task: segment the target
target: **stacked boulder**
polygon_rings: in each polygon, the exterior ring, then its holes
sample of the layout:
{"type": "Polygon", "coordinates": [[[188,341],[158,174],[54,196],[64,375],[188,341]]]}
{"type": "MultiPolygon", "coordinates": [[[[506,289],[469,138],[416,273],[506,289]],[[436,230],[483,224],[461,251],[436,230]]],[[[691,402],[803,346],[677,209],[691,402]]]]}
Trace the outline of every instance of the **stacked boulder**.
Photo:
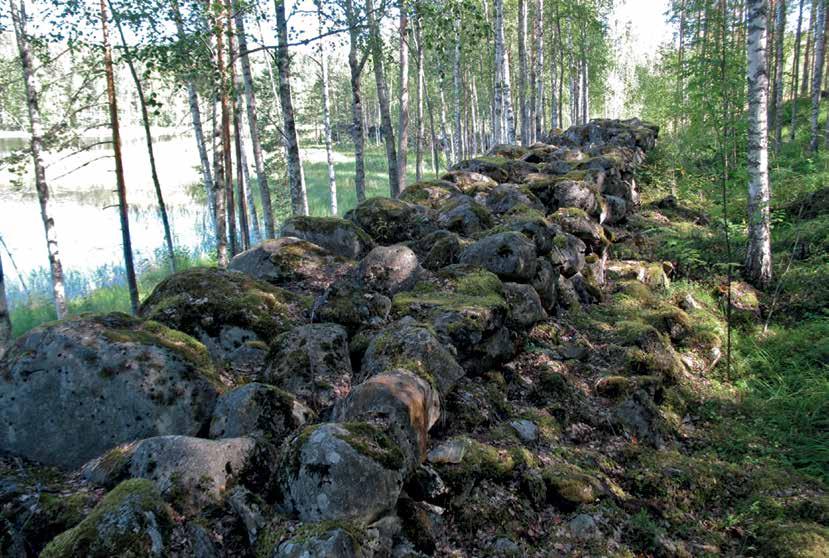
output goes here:
{"type": "MultiPolygon", "coordinates": [[[[445,402],[459,381],[468,381],[512,358],[534,325],[573,306],[599,300],[614,229],[639,202],[633,173],[655,141],[658,128],[638,121],[599,120],[548,136],[545,143],[527,147],[497,145],[484,157],[461,161],[439,179],[411,184],[397,199],[371,198],[342,217],[293,217],[285,222],[281,235],[236,256],[227,270],[196,269],[179,272],[161,283],[142,305],[139,319],[122,315],[86,316],[43,326],[21,338],[0,363],[0,450],[67,469],[82,468],[87,479],[117,491],[113,496],[162,518],[149,522],[139,513],[128,527],[149,555],[168,553],[170,519],[160,497],[182,514],[227,501],[238,512],[261,556],[387,556],[401,529],[395,513],[403,488],[427,456],[430,430],[442,421],[445,402]],[[262,537],[252,496],[289,517],[325,528],[284,537],[262,537]],[[356,532],[372,540],[355,541],[356,532]]],[[[49,544],[47,555],[65,555],[61,549],[99,546],[118,555],[117,541],[93,541],[96,525],[80,525],[49,544]]],[[[101,509],[84,522],[104,521],[101,509]]]]}

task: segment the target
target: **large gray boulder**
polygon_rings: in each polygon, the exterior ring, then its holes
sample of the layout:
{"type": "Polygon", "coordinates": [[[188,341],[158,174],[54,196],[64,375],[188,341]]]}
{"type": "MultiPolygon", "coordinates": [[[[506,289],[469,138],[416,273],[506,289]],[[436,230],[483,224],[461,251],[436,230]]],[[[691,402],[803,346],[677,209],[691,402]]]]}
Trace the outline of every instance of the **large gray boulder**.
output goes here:
{"type": "Polygon", "coordinates": [[[129,556],[139,558],[170,556],[168,546],[174,522],[154,483],[141,479],[133,479],[122,483],[106,495],[83,521],[73,528],[59,535],[49,543],[40,555],[43,558],[65,558],[79,556],[90,558],[109,558],[115,556],[129,556]]]}
{"type": "Polygon", "coordinates": [[[313,411],[290,394],[270,385],[253,382],[234,389],[220,396],[216,404],[210,426],[210,437],[215,439],[248,436],[266,440],[277,445],[284,438],[298,428],[303,426],[314,417],[313,411]]]}
{"type": "Polygon", "coordinates": [[[183,510],[196,510],[207,504],[220,502],[226,490],[244,474],[255,454],[256,442],[247,437],[212,440],[187,436],[160,436],[122,445],[83,466],[84,476],[94,483],[109,487],[127,478],[138,478],[152,480],[160,490],[163,497],[183,510]]]}
{"type": "Polygon", "coordinates": [[[464,194],[473,196],[480,192],[486,192],[496,187],[498,183],[488,176],[476,172],[461,170],[451,170],[441,176],[441,180],[448,181],[456,185],[464,194]]]}
{"type": "Polygon", "coordinates": [[[272,284],[301,292],[320,293],[336,279],[351,270],[355,264],[353,260],[334,253],[309,241],[293,237],[284,237],[276,239],[269,239],[237,255],[231,260],[228,269],[242,272],[272,284]]]}
{"type": "Polygon", "coordinates": [[[506,184],[501,184],[484,195],[487,208],[495,214],[500,215],[505,213],[518,206],[523,206],[540,211],[544,211],[545,207],[539,199],[526,187],[508,183],[506,184]]]}
{"type": "Polygon", "coordinates": [[[292,394],[305,404],[318,413],[330,407],[338,399],[350,391],[352,382],[352,368],[349,355],[348,336],[346,331],[342,326],[331,323],[318,323],[299,327],[282,335],[275,340],[269,354],[263,376],[265,382],[278,386],[292,394]]]}
{"type": "Polygon", "coordinates": [[[373,197],[362,202],[346,214],[346,218],[351,220],[364,230],[380,245],[389,245],[417,239],[436,229],[434,223],[432,210],[426,207],[405,202],[397,199],[382,197],[373,197]]]}
{"type": "Polygon", "coordinates": [[[539,295],[531,285],[506,282],[504,284],[504,295],[509,307],[509,321],[510,325],[517,329],[524,329],[532,327],[536,323],[548,318],[539,295]]]}
{"type": "Polygon", "coordinates": [[[435,336],[430,329],[410,318],[404,318],[381,331],[370,342],[363,358],[359,379],[364,380],[372,376],[397,368],[405,368],[413,371],[433,382],[442,395],[446,396],[460,378],[464,375],[464,371],[456,361],[453,355],[435,336]]]}
{"type": "Polygon", "coordinates": [[[169,276],[159,284],[141,306],[140,315],[145,318],[155,320],[194,337],[206,345],[212,356],[229,375],[238,380],[244,380],[255,376],[262,367],[269,344],[278,334],[308,321],[311,299],[255,279],[243,273],[210,268],[192,268],[169,276]]]}
{"type": "Polygon", "coordinates": [[[519,233],[510,231],[487,236],[481,239],[464,249],[459,258],[461,264],[476,265],[498,275],[501,279],[526,282],[531,281],[535,274],[536,268],[536,255],[535,244],[519,233]]]}
{"type": "Polygon", "coordinates": [[[203,345],[191,337],[154,322],[147,322],[122,314],[86,316],[50,323],[32,330],[19,339],[0,362],[0,450],[52,465],[73,468],[124,442],[147,437],[168,434],[196,435],[208,421],[217,396],[224,388],[203,345]]]}
{"type": "Polygon", "coordinates": [[[301,533],[297,536],[280,543],[268,558],[370,558],[362,550],[360,543],[350,532],[345,529],[337,527],[333,527],[321,533],[315,533],[311,534],[301,533]]]}
{"type": "Polygon", "coordinates": [[[411,473],[424,457],[428,441],[428,431],[440,417],[440,398],[438,392],[426,379],[406,369],[399,368],[389,370],[377,375],[372,376],[354,388],[350,394],[337,405],[334,418],[339,422],[366,421],[376,425],[382,425],[384,431],[398,444],[404,460],[403,470],[407,474],[411,473]]]}
{"type": "Polygon", "coordinates": [[[295,237],[303,239],[318,245],[340,256],[353,259],[359,259],[374,247],[374,241],[369,234],[350,220],[334,217],[324,217],[294,216],[285,221],[281,231],[281,237],[295,237]]]}
{"type": "Polygon", "coordinates": [[[283,449],[279,465],[278,476],[284,508],[306,522],[316,522],[330,520],[348,520],[364,524],[370,523],[395,506],[402,486],[402,471],[405,465],[404,457],[393,438],[376,426],[360,422],[343,424],[331,423],[307,427],[291,439],[283,449]]]}
{"type": "Polygon", "coordinates": [[[417,281],[419,276],[423,271],[419,264],[415,252],[406,246],[398,244],[391,246],[379,246],[375,248],[360,262],[355,274],[357,283],[368,290],[382,293],[386,295],[392,295],[400,291],[410,289],[417,281]]]}
{"type": "Polygon", "coordinates": [[[462,190],[452,182],[444,180],[425,180],[409,185],[405,189],[398,197],[399,200],[435,209],[445,202],[453,197],[463,194],[462,190]]]}
{"type": "Polygon", "coordinates": [[[436,221],[438,226],[442,229],[457,233],[463,236],[470,236],[492,227],[494,223],[494,219],[490,211],[483,206],[467,196],[459,196],[442,205],[438,210],[436,221]]]}
{"type": "Polygon", "coordinates": [[[582,270],[585,265],[585,255],[587,248],[584,242],[572,234],[561,232],[556,235],[553,239],[553,247],[550,254],[550,261],[560,272],[564,277],[571,277],[582,270]]]}
{"type": "Polygon", "coordinates": [[[387,296],[362,287],[352,280],[340,280],[331,285],[315,302],[312,313],[312,322],[331,322],[340,324],[352,335],[364,327],[378,327],[386,322],[391,308],[391,300],[387,296]]]}

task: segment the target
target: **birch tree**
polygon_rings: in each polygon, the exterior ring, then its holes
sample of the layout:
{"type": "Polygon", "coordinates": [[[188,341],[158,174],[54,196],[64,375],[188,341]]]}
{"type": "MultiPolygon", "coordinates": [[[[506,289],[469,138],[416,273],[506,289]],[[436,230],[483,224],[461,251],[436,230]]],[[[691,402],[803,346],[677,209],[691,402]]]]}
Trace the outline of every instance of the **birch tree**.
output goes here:
{"type": "Polygon", "coordinates": [[[494,52],[495,78],[493,98],[493,119],[492,123],[493,135],[493,142],[497,144],[506,142],[506,137],[504,129],[505,119],[504,113],[505,109],[504,97],[509,93],[505,91],[504,76],[505,71],[504,18],[504,13],[503,0],[494,0],[494,9],[495,13],[494,28],[494,52]]]}
{"type": "Polygon", "coordinates": [[[800,0],[799,5],[798,18],[796,31],[792,69],[793,73],[791,85],[791,120],[789,134],[789,140],[793,141],[795,137],[797,118],[798,93],[800,58],[802,35],[803,11],[805,0],[800,0]]]}
{"type": "Polygon", "coordinates": [[[518,87],[519,111],[521,123],[520,128],[520,141],[522,145],[529,145],[529,130],[530,126],[527,101],[527,86],[526,81],[529,70],[527,56],[527,0],[518,0],[518,46],[519,64],[518,87]]]}
{"type": "Polygon", "coordinates": [[[773,107],[772,112],[773,116],[772,120],[772,124],[774,136],[774,152],[779,151],[782,137],[782,109],[783,89],[784,67],[784,44],[786,17],[786,5],[785,0],[777,0],[775,6],[776,10],[775,19],[775,39],[776,43],[775,50],[775,79],[772,96],[773,107]]]}
{"type": "Polygon", "coordinates": [[[759,287],[763,288],[769,285],[772,277],[769,216],[770,190],[768,171],[768,124],[767,120],[768,84],[766,50],[768,6],[765,0],[746,0],[748,34],[747,47],[748,69],[748,102],[749,108],[748,119],[749,123],[748,136],[748,242],[745,265],[745,272],[748,279],[759,287]]]}
{"type": "MultiPolygon", "coordinates": [[[[329,80],[328,57],[326,50],[326,43],[320,40],[319,49],[322,96],[323,120],[323,129],[326,152],[328,177],[329,193],[330,200],[329,205],[331,215],[338,215],[337,195],[336,176],[333,155],[333,146],[329,102],[329,80]]],[[[320,35],[323,35],[322,18],[322,11],[321,4],[318,5],[319,31],[320,35]]]]}
{"type": "Polygon", "coordinates": [[[403,185],[398,167],[398,160],[396,150],[394,131],[392,127],[388,93],[388,87],[385,75],[385,68],[383,56],[383,44],[378,19],[374,9],[372,0],[367,0],[366,5],[369,34],[369,41],[375,78],[381,124],[386,150],[390,193],[391,197],[397,197],[402,190],[403,185]]]}
{"type": "Polygon", "coordinates": [[[399,114],[397,157],[397,163],[399,171],[399,180],[398,193],[405,189],[406,183],[405,179],[407,164],[409,128],[409,58],[407,5],[405,0],[401,0],[399,6],[400,13],[399,18],[399,101],[400,105],[399,114]]]}
{"type": "Polygon", "coordinates": [[[126,190],[121,145],[120,129],[111,49],[109,44],[107,8],[106,0],[100,0],[100,13],[105,73],[107,88],[107,92],[115,165],[115,172],[119,204],[118,205],[122,236],[122,243],[126,276],[130,298],[131,310],[134,315],[138,313],[139,297],[133,259],[126,190]]]}
{"type": "Polygon", "coordinates": [[[283,132],[285,144],[288,180],[293,215],[308,215],[308,205],[305,181],[300,155],[298,137],[291,94],[290,71],[290,63],[288,47],[287,19],[284,0],[275,0],[276,16],[276,28],[278,45],[277,50],[277,64],[279,76],[279,95],[283,121],[283,132]]]}
{"type": "Polygon", "coordinates": [[[819,116],[824,64],[825,32],[826,4],[824,0],[818,0],[818,6],[816,20],[814,43],[814,67],[812,72],[811,111],[811,135],[810,148],[812,152],[817,152],[819,148],[819,126],[818,122],[819,116]]]}
{"type": "Polygon", "coordinates": [[[365,200],[365,153],[364,155],[366,133],[365,128],[365,117],[363,103],[361,77],[368,55],[368,50],[361,55],[360,48],[360,28],[358,24],[358,13],[352,0],[345,0],[345,13],[346,23],[349,29],[349,50],[348,59],[350,75],[350,82],[352,117],[352,123],[351,132],[354,145],[355,161],[355,184],[356,198],[358,203],[365,200]]]}
{"type": "Polygon", "coordinates": [[[453,105],[454,133],[453,163],[457,163],[464,157],[463,152],[463,141],[461,117],[461,20],[461,14],[457,14],[454,27],[454,33],[455,37],[454,44],[453,67],[453,105]]]}
{"type": "Polygon", "coordinates": [[[250,63],[243,14],[238,0],[234,4],[234,17],[240,53],[239,59],[242,72],[246,110],[256,177],[259,188],[265,234],[265,238],[274,238],[275,232],[272,204],[267,176],[265,170],[264,159],[259,131],[256,100],[250,63]]]}
{"type": "Polygon", "coordinates": [[[44,142],[38,90],[35,81],[34,71],[27,30],[27,18],[25,2],[21,0],[18,5],[15,0],[9,0],[10,13],[13,24],[19,55],[25,91],[31,138],[30,146],[34,167],[35,186],[38,197],[47,246],[54,302],[57,318],[61,319],[66,316],[67,306],[64,283],[64,276],[51,202],[49,189],[46,179],[43,158],[44,142]]]}
{"type": "Polygon", "coordinates": [[[424,137],[424,92],[425,88],[424,61],[424,50],[422,40],[422,24],[420,15],[418,13],[415,20],[414,36],[416,53],[417,93],[417,126],[416,149],[416,180],[419,181],[423,180],[423,159],[424,137]]]}

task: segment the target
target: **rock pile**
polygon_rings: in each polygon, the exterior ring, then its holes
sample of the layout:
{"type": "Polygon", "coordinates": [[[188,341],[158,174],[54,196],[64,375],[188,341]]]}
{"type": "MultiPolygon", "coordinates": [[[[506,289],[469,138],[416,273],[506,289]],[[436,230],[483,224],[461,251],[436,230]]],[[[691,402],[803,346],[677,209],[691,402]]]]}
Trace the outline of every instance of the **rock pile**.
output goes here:
{"type": "MultiPolygon", "coordinates": [[[[635,210],[640,200],[634,173],[657,138],[657,127],[635,120],[596,120],[547,137],[545,142],[526,147],[497,145],[485,156],[460,162],[439,179],[412,184],[397,199],[375,198],[362,202],[343,218],[293,217],[283,225],[282,236],[235,256],[228,270],[196,269],[179,272],[161,283],[142,305],[139,319],[116,314],[75,318],[39,327],[19,340],[0,363],[0,450],[65,469],[81,468],[86,478],[113,490],[89,516],[46,546],[46,556],[113,555],[129,551],[141,556],[170,555],[177,543],[195,554],[219,552],[200,526],[175,527],[172,516],[229,504],[245,527],[247,543],[265,556],[416,556],[428,550],[411,527],[433,511],[427,501],[464,480],[422,465],[429,454],[432,464],[472,462],[470,475],[496,479],[506,465],[474,441],[455,439],[432,448],[430,430],[454,431],[447,421],[479,420],[496,410],[475,403],[482,375],[515,357],[535,323],[602,299],[610,248],[620,233],[613,228],[635,210]],[[460,382],[475,414],[466,420],[457,409],[447,420],[447,406],[460,382]],[[269,520],[264,509],[301,522],[282,532],[261,532],[269,520]]],[[[570,474],[535,478],[538,488],[568,502],[592,501],[613,488],[603,481],[570,474]]],[[[522,419],[509,424],[529,444],[544,434],[537,421],[522,419]]],[[[640,273],[621,263],[609,270],[621,276],[640,273]]],[[[642,422],[642,407],[634,407],[623,418],[642,422]]],[[[562,358],[580,357],[577,347],[562,358]]]]}

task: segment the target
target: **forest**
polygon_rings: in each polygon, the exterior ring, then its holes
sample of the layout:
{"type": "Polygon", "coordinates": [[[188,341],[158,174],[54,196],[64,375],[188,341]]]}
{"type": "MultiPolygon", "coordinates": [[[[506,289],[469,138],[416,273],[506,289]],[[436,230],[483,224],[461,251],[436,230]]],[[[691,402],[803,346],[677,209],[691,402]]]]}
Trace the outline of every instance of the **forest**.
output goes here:
{"type": "Polygon", "coordinates": [[[440,556],[758,556],[808,558],[829,554],[829,0],[0,0],[0,491],[0,556],[213,556],[366,558],[440,556]]]}

